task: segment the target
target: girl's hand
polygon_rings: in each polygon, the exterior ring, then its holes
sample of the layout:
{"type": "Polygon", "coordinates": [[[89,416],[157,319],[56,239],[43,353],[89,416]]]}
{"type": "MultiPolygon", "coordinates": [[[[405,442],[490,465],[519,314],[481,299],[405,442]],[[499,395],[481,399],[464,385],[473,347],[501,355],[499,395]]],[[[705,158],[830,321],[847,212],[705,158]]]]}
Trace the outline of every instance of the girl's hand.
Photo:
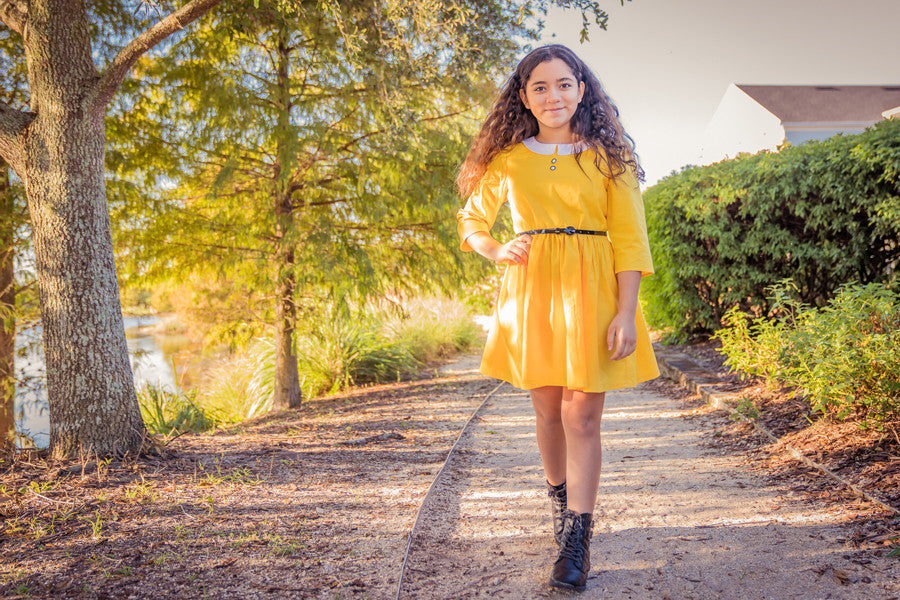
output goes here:
{"type": "Polygon", "coordinates": [[[510,241],[495,248],[493,254],[490,258],[496,262],[504,264],[515,264],[522,265],[527,264],[528,255],[532,239],[530,235],[525,234],[517,237],[510,241]]]}
{"type": "Polygon", "coordinates": [[[609,351],[613,351],[615,345],[615,350],[610,357],[611,360],[619,360],[628,356],[634,352],[636,348],[637,334],[634,314],[629,315],[619,312],[611,322],[608,330],[607,341],[609,351]]]}

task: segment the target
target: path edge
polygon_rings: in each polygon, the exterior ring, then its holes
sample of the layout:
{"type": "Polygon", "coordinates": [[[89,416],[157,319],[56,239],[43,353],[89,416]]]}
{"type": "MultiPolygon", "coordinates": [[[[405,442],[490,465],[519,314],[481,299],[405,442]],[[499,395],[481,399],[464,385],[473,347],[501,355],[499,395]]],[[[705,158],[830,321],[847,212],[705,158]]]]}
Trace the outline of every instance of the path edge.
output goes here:
{"type": "Polygon", "coordinates": [[[414,521],[407,538],[407,543],[400,571],[396,594],[393,600],[400,600],[407,569],[407,565],[414,538],[423,514],[424,509],[450,461],[451,456],[458,447],[464,436],[473,423],[477,421],[490,400],[500,388],[507,384],[503,381],[495,380],[497,384],[484,398],[461,429],[454,443],[448,452],[443,463],[431,483],[417,509],[414,521]]]}
{"type": "Polygon", "coordinates": [[[661,374],[697,394],[708,404],[715,408],[729,412],[731,417],[750,423],[755,429],[777,445],[783,448],[796,459],[849,489],[855,494],[882,508],[900,516],[900,509],[894,507],[838,475],[823,465],[807,457],[792,446],[776,436],[769,428],[755,419],[750,418],[735,408],[734,400],[740,396],[740,392],[724,392],[717,389],[721,382],[720,378],[706,370],[689,355],[655,342],[653,346],[661,374]]]}

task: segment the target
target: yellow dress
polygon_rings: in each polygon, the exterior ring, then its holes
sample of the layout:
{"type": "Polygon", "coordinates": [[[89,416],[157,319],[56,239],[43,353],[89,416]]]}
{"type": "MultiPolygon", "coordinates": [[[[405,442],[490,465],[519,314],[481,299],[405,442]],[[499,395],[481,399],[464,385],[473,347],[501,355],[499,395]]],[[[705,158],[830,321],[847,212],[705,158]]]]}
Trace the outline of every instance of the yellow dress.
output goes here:
{"type": "Polygon", "coordinates": [[[484,350],[480,372],[526,390],[544,386],[561,386],[590,393],[629,387],[660,375],[640,308],[635,316],[638,336],[636,352],[624,359],[611,362],[606,340],[609,324],[617,312],[618,288],[615,273],[622,271],[640,271],[644,277],[653,272],[641,195],[636,178],[629,172],[613,181],[601,174],[594,165],[594,152],[585,150],[577,163],[570,144],[543,144],[530,138],[497,155],[463,209],[457,215],[462,251],[472,251],[465,239],[477,231],[489,232],[504,201],[509,203],[515,231],[572,226],[578,229],[608,231],[608,237],[595,235],[533,234],[527,265],[508,265],[503,275],[493,319],[484,350]]]}

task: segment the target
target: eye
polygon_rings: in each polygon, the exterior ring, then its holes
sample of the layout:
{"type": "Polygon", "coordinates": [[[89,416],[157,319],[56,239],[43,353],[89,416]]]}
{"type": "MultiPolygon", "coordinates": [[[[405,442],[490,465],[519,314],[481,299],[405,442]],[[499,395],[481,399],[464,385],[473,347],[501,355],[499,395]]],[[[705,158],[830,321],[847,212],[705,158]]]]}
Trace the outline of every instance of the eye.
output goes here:
{"type": "Polygon", "coordinates": [[[537,86],[533,88],[534,93],[535,92],[540,92],[545,90],[545,87],[543,86],[537,86]]]}
{"type": "Polygon", "coordinates": [[[562,88],[567,89],[572,87],[572,84],[567,82],[561,85],[562,88]]]}

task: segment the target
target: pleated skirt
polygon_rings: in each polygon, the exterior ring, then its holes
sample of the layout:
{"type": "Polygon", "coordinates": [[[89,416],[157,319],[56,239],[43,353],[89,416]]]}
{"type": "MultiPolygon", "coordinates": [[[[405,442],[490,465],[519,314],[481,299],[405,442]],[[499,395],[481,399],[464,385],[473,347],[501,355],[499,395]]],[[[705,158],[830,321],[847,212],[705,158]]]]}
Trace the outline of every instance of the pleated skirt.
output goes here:
{"type": "Polygon", "coordinates": [[[636,313],[637,351],[624,359],[611,362],[607,342],[608,328],[618,309],[618,286],[614,271],[612,246],[606,237],[581,235],[541,234],[533,236],[527,265],[510,265],[505,270],[484,351],[480,370],[484,375],[506,381],[518,388],[526,390],[544,386],[559,386],[587,392],[599,392],[630,387],[660,375],[640,307],[636,313]]]}

